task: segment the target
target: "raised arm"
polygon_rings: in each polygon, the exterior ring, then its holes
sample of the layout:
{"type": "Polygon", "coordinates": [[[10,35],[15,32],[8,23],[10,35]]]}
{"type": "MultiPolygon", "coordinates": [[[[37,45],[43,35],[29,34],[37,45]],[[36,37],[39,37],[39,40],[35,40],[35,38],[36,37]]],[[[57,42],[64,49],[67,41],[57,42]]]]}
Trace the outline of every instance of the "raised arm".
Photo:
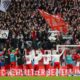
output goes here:
{"type": "Polygon", "coordinates": [[[11,52],[9,47],[8,52],[9,55],[11,52]]]}
{"type": "Polygon", "coordinates": [[[24,54],[26,55],[27,54],[27,50],[25,48],[24,50],[24,54]]]}
{"type": "Polygon", "coordinates": [[[17,48],[16,47],[15,55],[17,55],[19,53],[19,49],[17,48]]]}
{"type": "Polygon", "coordinates": [[[63,55],[63,54],[65,50],[66,49],[63,49],[61,54],[59,54],[60,56],[63,55]]]}
{"type": "Polygon", "coordinates": [[[0,53],[0,57],[1,56],[5,53],[6,49],[5,47],[4,50],[0,53]]]}

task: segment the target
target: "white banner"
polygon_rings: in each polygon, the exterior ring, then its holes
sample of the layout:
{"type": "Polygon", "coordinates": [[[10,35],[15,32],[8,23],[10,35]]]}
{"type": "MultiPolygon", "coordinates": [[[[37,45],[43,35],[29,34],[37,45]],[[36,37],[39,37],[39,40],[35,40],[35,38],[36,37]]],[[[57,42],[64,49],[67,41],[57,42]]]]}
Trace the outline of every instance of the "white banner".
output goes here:
{"type": "Polygon", "coordinates": [[[10,5],[11,1],[12,0],[1,0],[0,3],[0,11],[6,12],[6,11],[10,5]]]}
{"type": "Polygon", "coordinates": [[[7,39],[9,34],[9,30],[0,30],[0,38],[3,39],[7,39]]]}
{"type": "Polygon", "coordinates": [[[72,35],[67,35],[69,36],[65,35],[67,36],[63,36],[62,35],[63,39],[69,40],[73,39],[72,35]]]}
{"type": "Polygon", "coordinates": [[[56,37],[59,33],[60,32],[56,30],[54,31],[49,31],[47,32],[51,34],[49,36],[48,39],[53,42],[54,41],[56,41],[56,37]]]}

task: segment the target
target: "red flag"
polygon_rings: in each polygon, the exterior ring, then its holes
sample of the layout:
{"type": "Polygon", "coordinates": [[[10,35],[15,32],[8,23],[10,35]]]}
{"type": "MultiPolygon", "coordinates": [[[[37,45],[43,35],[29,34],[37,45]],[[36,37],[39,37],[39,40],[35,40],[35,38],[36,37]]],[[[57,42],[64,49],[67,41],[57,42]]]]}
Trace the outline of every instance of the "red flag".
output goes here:
{"type": "Polygon", "coordinates": [[[67,31],[68,31],[66,22],[58,15],[52,15],[44,11],[39,9],[39,11],[42,16],[46,21],[48,23],[52,30],[57,30],[62,32],[67,33],[67,31]]]}

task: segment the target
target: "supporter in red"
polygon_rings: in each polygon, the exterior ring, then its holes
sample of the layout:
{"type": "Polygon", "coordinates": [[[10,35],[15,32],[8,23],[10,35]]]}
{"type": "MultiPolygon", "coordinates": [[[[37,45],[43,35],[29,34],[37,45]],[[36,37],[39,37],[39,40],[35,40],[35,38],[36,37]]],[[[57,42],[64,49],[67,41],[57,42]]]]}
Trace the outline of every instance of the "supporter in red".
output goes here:
{"type": "Polygon", "coordinates": [[[80,53],[77,53],[76,58],[77,56],[77,59],[76,66],[80,68],[80,53]]]}
{"type": "Polygon", "coordinates": [[[37,34],[36,33],[36,29],[35,31],[34,26],[31,32],[32,40],[36,40],[37,34]]]}
{"type": "Polygon", "coordinates": [[[79,56],[77,52],[73,54],[72,55],[73,58],[76,62],[78,60],[79,56]]]}

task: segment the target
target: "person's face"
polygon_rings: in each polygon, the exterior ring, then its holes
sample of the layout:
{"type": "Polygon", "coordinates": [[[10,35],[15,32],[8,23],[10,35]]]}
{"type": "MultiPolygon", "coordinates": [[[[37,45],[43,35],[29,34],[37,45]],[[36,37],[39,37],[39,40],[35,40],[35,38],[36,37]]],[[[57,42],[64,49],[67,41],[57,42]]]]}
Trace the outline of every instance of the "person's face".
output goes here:
{"type": "Polygon", "coordinates": [[[48,54],[48,52],[45,53],[48,54]]]}
{"type": "Polygon", "coordinates": [[[59,52],[55,53],[58,54],[59,54],[59,52]]]}
{"type": "Polygon", "coordinates": [[[38,54],[35,54],[35,56],[38,56],[38,54]]]}

